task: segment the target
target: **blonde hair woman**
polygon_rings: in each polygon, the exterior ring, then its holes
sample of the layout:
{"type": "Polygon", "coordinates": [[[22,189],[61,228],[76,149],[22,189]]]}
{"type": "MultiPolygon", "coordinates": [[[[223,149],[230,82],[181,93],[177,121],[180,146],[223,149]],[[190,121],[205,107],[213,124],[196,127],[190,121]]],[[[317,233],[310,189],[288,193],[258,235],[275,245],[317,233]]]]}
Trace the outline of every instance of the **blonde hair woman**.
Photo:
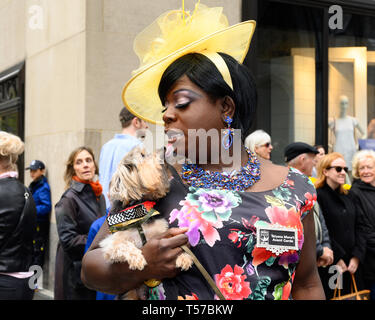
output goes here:
{"type": "Polygon", "coordinates": [[[363,271],[364,279],[366,288],[371,290],[371,300],[375,300],[375,200],[375,152],[372,150],[361,150],[355,154],[352,163],[354,181],[350,193],[354,195],[356,207],[359,212],[363,217],[365,222],[367,238],[366,241],[366,253],[364,258],[363,271]]]}
{"type": "Polygon", "coordinates": [[[18,176],[16,163],[19,155],[23,153],[24,149],[24,144],[19,137],[0,130],[0,241],[0,300],[32,300],[34,292],[29,286],[29,281],[34,272],[29,272],[33,256],[33,240],[36,229],[36,210],[34,201],[28,189],[21,183],[17,180],[18,176]]]}
{"type": "MultiPolygon", "coordinates": [[[[346,174],[348,170],[344,157],[340,153],[334,152],[326,155],[321,159],[318,165],[317,172],[318,176],[315,184],[317,191],[317,199],[322,212],[324,216],[329,233],[334,254],[334,263],[343,274],[343,293],[350,293],[351,279],[349,274],[355,274],[358,286],[361,286],[361,280],[360,276],[357,272],[360,261],[363,261],[364,253],[364,241],[363,224],[357,211],[352,197],[344,186],[346,174]]],[[[333,275],[328,273],[327,269],[319,268],[323,286],[328,299],[333,298],[333,293],[335,288],[329,287],[329,278],[333,275]]]]}
{"type": "Polygon", "coordinates": [[[95,300],[96,292],[86,288],[82,283],[80,278],[81,262],[83,255],[89,230],[92,223],[97,219],[105,214],[105,202],[101,185],[93,180],[98,171],[93,151],[87,147],[79,147],[71,152],[67,162],[64,177],[66,185],[66,190],[55,207],[56,221],[59,240],[56,257],[55,284],[55,299],[60,300],[95,300]]]}
{"type": "Polygon", "coordinates": [[[18,159],[18,156],[22,154],[24,150],[24,144],[18,136],[8,133],[4,131],[0,131],[0,172],[9,172],[13,171],[13,172],[17,171],[16,163],[18,159]]]}

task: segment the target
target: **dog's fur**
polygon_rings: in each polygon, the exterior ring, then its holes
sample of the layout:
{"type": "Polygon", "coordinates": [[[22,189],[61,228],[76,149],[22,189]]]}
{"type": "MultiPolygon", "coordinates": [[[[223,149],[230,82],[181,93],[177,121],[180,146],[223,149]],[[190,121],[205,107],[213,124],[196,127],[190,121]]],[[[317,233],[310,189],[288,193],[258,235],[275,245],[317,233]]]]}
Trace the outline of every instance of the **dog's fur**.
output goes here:
{"type": "MultiPolygon", "coordinates": [[[[165,165],[161,164],[159,153],[148,154],[143,147],[136,147],[123,158],[111,180],[109,192],[109,197],[113,206],[112,211],[117,212],[130,206],[133,202],[154,201],[163,197],[168,193],[170,185],[169,178],[165,165]]],[[[142,241],[137,228],[130,228],[126,230],[113,233],[100,242],[106,260],[112,263],[121,262],[127,262],[130,270],[143,270],[147,263],[141,251],[142,241]]],[[[145,223],[142,226],[146,239],[148,240],[167,231],[168,227],[168,222],[163,218],[156,217],[151,218],[145,223]]],[[[186,271],[192,266],[193,260],[187,253],[183,253],[176,259],[176,267],[186,271]]],[[[126,299],[139,299],[140,292],[136,293],[134,290],[126,295],[126,299]]]]}

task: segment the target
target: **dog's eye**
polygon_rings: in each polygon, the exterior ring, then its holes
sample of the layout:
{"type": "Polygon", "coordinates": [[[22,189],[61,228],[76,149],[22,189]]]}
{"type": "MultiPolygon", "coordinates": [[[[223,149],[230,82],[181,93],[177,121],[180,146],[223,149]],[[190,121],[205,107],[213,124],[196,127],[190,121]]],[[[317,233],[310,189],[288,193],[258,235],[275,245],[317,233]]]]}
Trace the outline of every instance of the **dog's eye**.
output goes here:
{"type": "Polygon", "coordinates": [[[129,170],[131,170],[135,168],[135,165],[132,163],[127,163],[129,164],[125,164],[125,167],[129,170]]]}

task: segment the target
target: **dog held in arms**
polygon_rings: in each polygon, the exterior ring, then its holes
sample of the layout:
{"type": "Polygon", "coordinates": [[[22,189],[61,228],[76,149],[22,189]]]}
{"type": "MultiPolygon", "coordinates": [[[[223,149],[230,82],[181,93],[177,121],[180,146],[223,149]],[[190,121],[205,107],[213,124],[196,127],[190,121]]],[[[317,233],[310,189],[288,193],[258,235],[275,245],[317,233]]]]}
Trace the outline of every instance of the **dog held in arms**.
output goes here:
{"type": "MultiPolygon", "coordinates": [[[[147,263],[142,253],[141,249],[145,242],[155,236],[164,233],[168,228],[168,223],[165,219],[160,217],[160,213],[152,208],[155,201],[163,197],[168,193],[170,185],[168,172],[165,164],[161,164],[160,152],[147,153],[144,148],[137,146],[122,159],[111,180],[109,191],[109,197],[112,204],[111,214],[107,218],[108,225],[112,233],[99,243],[104,253],[104,258],[111,263],[127,262],[130,270],[143,270],[147,263]]],[[[120,299],[133,300],[144,299],[148,288],[143,284],[141,287],[126,293],[120,299]]],[[[176,267],[186,271],[192,266],[193,261],[190,255],[184,252],[176,259],[176,267]]],[[[151,279],[147,285],[151,287],[160,282],[151,279]]]]}

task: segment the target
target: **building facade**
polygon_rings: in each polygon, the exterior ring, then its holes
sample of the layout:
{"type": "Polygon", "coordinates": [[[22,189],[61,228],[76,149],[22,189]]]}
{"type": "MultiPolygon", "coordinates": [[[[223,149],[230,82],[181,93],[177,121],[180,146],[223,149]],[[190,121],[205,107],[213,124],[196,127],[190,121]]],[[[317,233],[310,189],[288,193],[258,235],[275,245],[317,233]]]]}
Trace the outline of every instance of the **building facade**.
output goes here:
{"type": "Polygon", "coordinates": [[[373,131],[375,112],[375,67],[374,63],[375,43],[375,2],[366,0],[340,1],[318,0],[301,0],[295,1],[283,0],[242,1],[242,20],[255,19],[258,25],[252,47],[247,57],[246,62],[255,75],[257,81],[259,98],[257,120],[254,128],[261,128],[270,133],[273,143],[272,160],[277,163],[283,163],[283,149],[289,142],[300,141],[325,146],[327,152],[335,149],[335,143],[339,141],[335,125],[340,117],[340,98],[345,95],[348,100],[347,115],[352,117],[359,123],[353,134],[358,148],[358,138],[374,138],[373,131]]]}
{"type": "MultiPolygon", "coordinates": [[[[131,75],[131,71],[139,67],[139,61],[133,50],[133,41],[136,35],[165,11],[181,7],[181,0],[156,1],[144,0],[133,1],[123,0],[0,0],[0,129],[17,134],[25,141],[25,153],[19,160],[20,179],[27,185],[32,181],[24,169],[34,159],[42,160],[46,164],[47,174],[52,189],[52,202],[54,206],[64,191],[63,174],[66,162],[71,151],[78,146],[85,145],[91,147],[98,159],[101,146],[121,130],[118,114],[123,106],[121,95],[122,88],[131,75]]],[[[56,248],[58,240],[53,210],[51,217],[50,242],[48,250],[48,260],[43,271],[43,287],[48,291],[53,292],[56,248]]],[[[216,0],[205,3],[210,6],[223,6],[230,24],[241,22],[241,0],[216,0]]],[[[185,1],[187,9],[194,9],[195,0],[185,1]]],[[[151,130],[156,131],[155,127],[151,125],[151,130]]]]}

